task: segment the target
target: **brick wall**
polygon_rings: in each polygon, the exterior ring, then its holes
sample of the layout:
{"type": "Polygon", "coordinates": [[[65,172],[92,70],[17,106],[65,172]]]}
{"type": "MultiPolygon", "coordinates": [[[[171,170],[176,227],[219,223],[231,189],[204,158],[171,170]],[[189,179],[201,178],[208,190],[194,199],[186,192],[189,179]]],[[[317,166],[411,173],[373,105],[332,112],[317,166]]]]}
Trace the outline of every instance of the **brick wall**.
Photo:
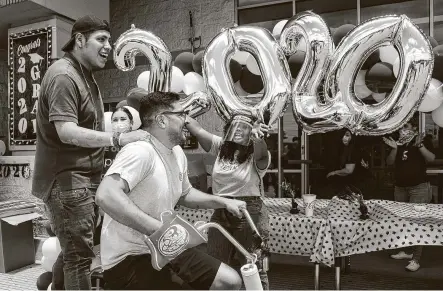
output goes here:
{"type": "Polygon", "coordinates": [[[0,137],[7,136],[8,134],[8,105],[9,101],[8,96],[8,70],[7,61],[0,61],[0,137]]]}
{"type": "MultiPolygon", "coordinates": [[[[114,41],[133,24],[138,28],[145,29],[151,31],[161,38],[172,52],[190,50],[190,44],[188,40],[190,33],[189,11],[192,11],[195,36],[202,36],[202,48],[206,47],[222,28],[234,26],[234,0],[110,0],[110,14],[111,34],[114,41]]],[[[136,81],[139,74],[145,70],[149,69],[147,65],[142,65],[129,72],[123,72],[116,69],[109,69],[96,72],[95,76],[102,92],[104,100],[122,100],[129,89],[136,87],[136,81]]],[[[198,120],[211,132],[220,134],[223,124],[213,109],[198,120]]]]}

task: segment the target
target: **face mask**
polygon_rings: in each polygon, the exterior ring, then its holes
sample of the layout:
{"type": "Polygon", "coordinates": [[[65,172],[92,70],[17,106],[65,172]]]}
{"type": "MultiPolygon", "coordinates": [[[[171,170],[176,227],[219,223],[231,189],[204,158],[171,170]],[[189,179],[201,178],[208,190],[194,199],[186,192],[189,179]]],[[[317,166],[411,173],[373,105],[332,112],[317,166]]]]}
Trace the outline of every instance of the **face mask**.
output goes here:
{"type": "Polygon", "coordinates": [[[113,132],[124,133],[129,132],[131,129],[131,125],[130,121],[119,121],[117,122],[113,122],[112,124],[112,128],[113,132]]]}

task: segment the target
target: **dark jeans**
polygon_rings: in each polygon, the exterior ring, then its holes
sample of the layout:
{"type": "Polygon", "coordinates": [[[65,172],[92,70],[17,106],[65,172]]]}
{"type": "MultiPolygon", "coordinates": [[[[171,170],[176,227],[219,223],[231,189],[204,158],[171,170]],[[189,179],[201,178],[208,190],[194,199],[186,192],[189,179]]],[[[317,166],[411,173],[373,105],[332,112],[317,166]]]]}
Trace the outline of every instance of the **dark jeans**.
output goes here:
{"type": "Polygon", "coordinates": [[[46,205],[48,209],[52,228],[58,239],[62,250],[58,258],[53,267],[53,280],[52,290],[63,290],[65,286],[66,290],[91,290],[90,267],[92,260],[95,256],[93,250],[95,225],[98,212],[95,202],[95,194],[91,189],[85,188],[66,191],[61,191],[56,182],[53,187],[49,198],[46,205]]]}
{"type": "MultiPolygon", "coordinates": [[[[395,201],[402,202],[419,203],[417,204],[424,203],[430,203],[432,199],[432,194],[429,182],[425,182],[415,186],[405,187],[401,187],[395,186],[394,195],[395,201]]],[[[402,249],[407,253],[412,252],[413,256],[413,260],[419,263],[422,255],[423,246],[419,245],[418,246],[402,249]]]]}
{"type": "Polygon", "coordinates": [[[191,288],[195,290],[209,290],[213,283],[221,264],[221,262],[206,253],[195,248],[190,248],[183,252],[163,268],[158,271],[152,267],[150,254],[129,256],[112,268],[104,271],[105,289],[110,290],[179,290],[184,289],[182,285],[172,280],[172,274],[175,274],[191,288]]]}
{"type": "MultiPolygon", "coordinates": [[[[252,230],[245,218],[238,219],[225,209],[216,209],[210,221],[220,224],[223,227],[246,249],[252,253],[259,247],[255,243],[252,230]]],[[[226,237],[214,228],[210,228],[208,232],[208,254],[220,260],[226,264],[238,270],[246,261],[244,257],[226,237]]],[[[267,209],[260,197],[238,197],[238,199],[246,201],[248,211],[263,239],[266,245],[268,244],[269,236],[269,218],[267,209]]],[[[264,290],[269,290],[269,283],[267,273],[262,267],[262,257],[257,262],[260,276],[264,290]]]]}

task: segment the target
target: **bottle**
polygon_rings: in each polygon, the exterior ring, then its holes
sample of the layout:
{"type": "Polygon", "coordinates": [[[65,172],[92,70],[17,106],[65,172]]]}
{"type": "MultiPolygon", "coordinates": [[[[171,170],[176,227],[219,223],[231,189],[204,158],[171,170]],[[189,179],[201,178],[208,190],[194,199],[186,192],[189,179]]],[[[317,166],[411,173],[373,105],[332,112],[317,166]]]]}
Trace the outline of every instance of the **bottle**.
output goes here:
{"type": "Polygon", "coordinates": [[[262,286],[257,266],[254,264],[249,263],[241,267],[241,272],[246,291],[247,290],[263,290],[263,286],[262,286]]]}

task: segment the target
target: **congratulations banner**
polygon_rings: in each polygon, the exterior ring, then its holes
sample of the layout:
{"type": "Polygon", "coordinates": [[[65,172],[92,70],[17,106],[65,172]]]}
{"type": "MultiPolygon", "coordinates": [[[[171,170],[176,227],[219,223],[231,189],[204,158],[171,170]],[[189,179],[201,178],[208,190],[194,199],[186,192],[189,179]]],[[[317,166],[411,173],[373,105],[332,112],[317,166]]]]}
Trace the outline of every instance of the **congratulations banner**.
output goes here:
{"type": "Polygon", "coordinates": [[[52,27],[44,27],[46,28],[37,29],[9,35],[9,103],[10,117],[9,122],[10,146],[36,145],[36,114],[42,79],[51,62],[52,40],[52,27]]]}

